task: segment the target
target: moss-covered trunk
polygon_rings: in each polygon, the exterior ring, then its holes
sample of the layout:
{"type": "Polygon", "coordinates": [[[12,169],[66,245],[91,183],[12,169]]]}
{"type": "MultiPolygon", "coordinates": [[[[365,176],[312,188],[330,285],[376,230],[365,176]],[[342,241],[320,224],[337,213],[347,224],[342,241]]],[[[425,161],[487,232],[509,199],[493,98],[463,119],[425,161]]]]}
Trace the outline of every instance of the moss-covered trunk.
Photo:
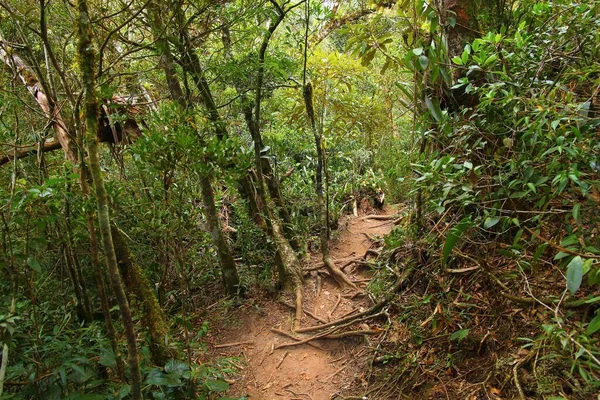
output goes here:
{"type": "Polygon", "coordinates": [[[119,270],[127,289],[129,299],[140,315],[140,319],[145,331],[150,335],[150,349],[153,362],[157,365],[164,365],[171,355],[165,345],[168,334],[168,326],[163,312],[154,293],[153,287],[141,268],[138,264],[133,261],[123,235],[113,223],[110,228],[119,270]]]}
{"type": "Polygon", "coordinates": [[[125,331],[129,356],[131,395],[132,399],[137,400],[142,398],[141,387],[141,378],[135,332],[129,305],[119,273],[117,264],[117,260],[111,234],[108,195],[104,185],[101,169],[96,132],[98,128],[98,103],[95,92],[95,75],[94,71],[95,55],[91,38],[92,34],[89,11],[85,0],[78,0],[78,31],[79,41],[78,45],[79,61],[84,93],[83,103],[86,126],[86,137],[89,156],[89,165],[95,189],[100,234],[102,238],[107,267],[113,288],[121,314],[125,331]]]}

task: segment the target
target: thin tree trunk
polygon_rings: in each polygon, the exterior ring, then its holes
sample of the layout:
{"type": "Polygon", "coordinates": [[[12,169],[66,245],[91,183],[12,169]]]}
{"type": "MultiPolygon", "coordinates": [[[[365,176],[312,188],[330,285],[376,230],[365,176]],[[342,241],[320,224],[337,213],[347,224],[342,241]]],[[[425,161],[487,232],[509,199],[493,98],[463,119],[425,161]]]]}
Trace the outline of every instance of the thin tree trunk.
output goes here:
{"type": "Polygon", "coordinates": [[[211,182],[208,177],[202,177],[200,182],[207,226],[211,234],[212,241],[216,248],[221,266],[221,270],[223,283],[227,295],[232,296],[237,295],[240,288],[239,283],[239,279],[234,259],[228,244],[223,234],[217,210],[215,204],[214,194],[211,182]]]}
{"type": "MultiPolygon", "coordinates": [[[[217,209],[215,203],[214,194],[211,179],[205,175],[200,178],[201,190],[206,220],[213,244],[217,250],[225,292],[230,296],[238,295],[240,290],[237,268],[231,250],[223,233],[217,209]]],[[[160,18],[160,4],[153,5],[153,26],[155,38],[161,54],[161,66],[167,80],[171,96],[184,110],[188,106],[187,102],[183,95],[180,84],[177,78],[169,45],[162,35],[163,24],[160,18]]],[[[225,126],[221,120],[207,83],[202,75],[193,73],[205,107],[209,112],[210,118],[217,128],[217,134],[221,139],[226,136],[225,126]]],[[[192,65],[192,72],[198,71],[199,61],[197,57],[189,47],[189,41],[186,30],[181,30],[186,44],[186,57],[192,65]]]]}
{"type": "Polygon", "coordinates": [[[316,181],[317,201],[317,213],[320,217],[320,239],[322,259],[325,266],[340,286],[348,285],[354,289],[359,289],[357,287],[340,268],[336,266],[330,253],[329,244],[329,238],[330,234],[329,227],[329,216],[327,204],[325,202],[325,198],[323,180],[325,160],[321,135],[318,130],[316,125],[313,101],[313,91],[311,83],[304,84],[303,95],[309,124],[314,137],[317,154],[316,181]]]}
{"type": "Polygon", "coordinates": [[[111,234],[108,195],[105,188],[101,170],[96,131],[98,127],[98,103],[95,92],[95,83],[94,66],[95,58],[94,49],[91,39],[92,34],[89,13],[86,0],[78,0],[78,31],[79,41],[78,46],[79,60],[84,92],[84,111],[86,126],[86,135],[90,169],[95,189],[99,224],[107,265],[113,288],[120,309],[126,336],[129,356],[131,393],[132,399],[137,400],[142,399],[141,386],[141,376],[137,348],[135,331],[129,306],[120,277],[117,264],[117,260],[111,234]]]}

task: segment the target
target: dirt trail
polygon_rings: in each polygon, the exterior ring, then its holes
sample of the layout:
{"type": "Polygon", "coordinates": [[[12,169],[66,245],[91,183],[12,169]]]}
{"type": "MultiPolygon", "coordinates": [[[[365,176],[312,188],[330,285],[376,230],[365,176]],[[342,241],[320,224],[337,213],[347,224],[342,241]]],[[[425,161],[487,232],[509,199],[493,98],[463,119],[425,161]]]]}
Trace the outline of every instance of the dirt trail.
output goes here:
{"type": "MultiPolygon", "coordinates": [[[[316,400],[327,400],[335,398],[337,394],[356,380],[358,384],[365,382],[361,378],[368,360],[367,341],[361,337],[352,337],[336,340],[322,340],[296,346],[273,350],[279,344],[293,340],[273,332],[272,327],[291,333],[293,311],[275,300],[264,300],[258,304],[243,306],[233,312],[229,326],[220,328],[216,335],[222,345],[240,342],[244,344],[222,348],[216,346],[213,351],[220,356],[241,356],[246,363],[241,372],[241,378],[233,382],[230,395],[248,395],[249,399],[264,400],[278,399],[283,400],[299,399],[316,400]]],[[[363,311],[373,305],[367,297],[348,298],[353,292],[342,290],[330,277],[314,272],[306,280],[304,309],[313,313],[324,321],[336,320],[357,309],[363,311]],[[320,294],[316,297],[319,278],[323,284],[320,294]]],[[[358,217],[347,220],[339,239],[332,242],[332,256],[337,259],[363,255],[372,245],[371,238],[388,234],[393,225],[392,221],[375,220],[358,217]]],[[[369,271],[350,266],[344,270],[351,279],[364,289],[368,283],[369,271]]],[[[302,319],[302,327],[322,323],[305,314],[302,319]]],[[[320,253],[311,256],[313,265],[321,260],[320,253]]],[[[385,208],[385,215],[394,213],[393,208],[385,208]]],[[[370,329],[366,325],[361,329],[370,329]]]]}

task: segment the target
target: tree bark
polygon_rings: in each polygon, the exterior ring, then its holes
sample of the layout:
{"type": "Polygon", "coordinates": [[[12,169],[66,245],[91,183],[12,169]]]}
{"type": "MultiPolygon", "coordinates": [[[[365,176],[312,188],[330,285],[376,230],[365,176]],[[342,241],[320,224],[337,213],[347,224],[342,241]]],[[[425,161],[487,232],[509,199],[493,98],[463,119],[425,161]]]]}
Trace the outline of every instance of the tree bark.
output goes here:
{"type": "Polygon", "coordinates": [[[84,113],[86,125],[86,137],[89,156],[89,165],[95,188],[99,225],[109,274],[122,317],[127,343],[129,358],[131,393],[132,399],[137,400],[142,399],[141,386],[141,378],[134,325],[128,303],[118,269],[117,260],[111,234],[108,195],[105,188],[101,170],[97,136],[98,122],[98,103],[95,92],[95,84],[94,61],[95,57],[94,48],[91,40],[92,34],[89,12],[86,0],[78,0],[78,32],[79,40],[78,47],[79,61],[83,84],[84,94],[84,113]]]}

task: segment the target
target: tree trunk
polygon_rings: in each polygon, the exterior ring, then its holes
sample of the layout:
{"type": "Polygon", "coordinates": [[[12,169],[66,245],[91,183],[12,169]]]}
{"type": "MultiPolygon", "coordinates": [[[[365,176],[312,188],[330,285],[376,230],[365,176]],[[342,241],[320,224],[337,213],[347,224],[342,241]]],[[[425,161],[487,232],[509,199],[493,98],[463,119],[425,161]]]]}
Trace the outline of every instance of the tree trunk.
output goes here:
{"type": "Polygon", "coordinates": [[[141,316],[140,321],[150,336],[150,349],[153,362],[157,365],[162,366],[173,356],[165,346],[166,339],[168,336],[168,327],[162,310],[154,293],[153,288],[140,266],[132,260],[130,253],[123,234],[113,223],[110,227],[114,250],[116,255],[118,268],[128,292],[128,297],[141,316]]]}
{"type": "Polygon", "coordinates": [[[322,137],[316,125],[315,115],[313,101],[313,92],[312,85],[309,83],[303,87],[303,95],[309,124],[314,137],[317,154],[316,181],[317,203],[317,213],[320,217],[320,240],[322,259],[325,266],[336,281],[341,286],[347,285],[356,290],[359,289],[357,287],[340,268],[336,266],[330,253],[329,244],[330,235],[329,222],[329,214],[327,205],[325,202],[325,194],[323,180],[325,160],[322,137]]]}
{"type": "Polygon", "coordinates": [[[207,222],[207,226],[210,232],[213,243],[216,247],[220,263],[223,283],[227,295],[232,296],[237,295],[240,288],[239,283],[239,279],[234,259],[228,244],[223,234],[217,210],[215,206],[215,202],[213,190],[210,179],[204,176],[201,180],[201,186],[205,215],[207,222]]]}
{"type": "Polygon", "coordinates": [[[110,223],[108,194],[105,188],[101,170],[96,132],[98,128],[98,103],[95,92],[94,58],[95,59],[94,49],[91,39],[92,34],[89,14],[86,0],[78,0],[78,33],[79,39],[78,48],[79,60],[84,92],[84,111],[86,126],[86,135],[90,169],[95,188],[99,225],[109,274],[120,309],[126,336],[129,358],[131,393],[132,399],[137,400],[142,399],[141,386],[141,378],[137,348],[135,331],[129,306],[119,274],[114,246],[113,247],[110,223]]]}
{"type": "MultiPolygon", "coordinates": [[[[225,292],[230,296],[238,295],[240,290],[238,273],[233,256],[228,243],[223,233],[215,202],[211,179],[207,175],[200,177],[200,182],[205,216],[213,244],[217,250],[225,292]]],[[[153,27],[155,38],[161,54],[161,66],[168,82],[171,97],[184,109],[189,105],[183,95],[175,70],[169,44],[162,36],[162,29],[164,25],[160,18],[160,4],[153,5],[153,27]]],[[[208,85],[203,76],[194,74],[205,107],[209,112],[209,116],[217,129],[217,134],[221,139],[227,134],[211,94],[208,85]]],[[[191,69],[196,72],[199,61],[191,49],[187,49],[185,57],[196,67],[191,69]]],[[[182,30],[181,34],[187,39],[187,32],[182,30]]]]}

